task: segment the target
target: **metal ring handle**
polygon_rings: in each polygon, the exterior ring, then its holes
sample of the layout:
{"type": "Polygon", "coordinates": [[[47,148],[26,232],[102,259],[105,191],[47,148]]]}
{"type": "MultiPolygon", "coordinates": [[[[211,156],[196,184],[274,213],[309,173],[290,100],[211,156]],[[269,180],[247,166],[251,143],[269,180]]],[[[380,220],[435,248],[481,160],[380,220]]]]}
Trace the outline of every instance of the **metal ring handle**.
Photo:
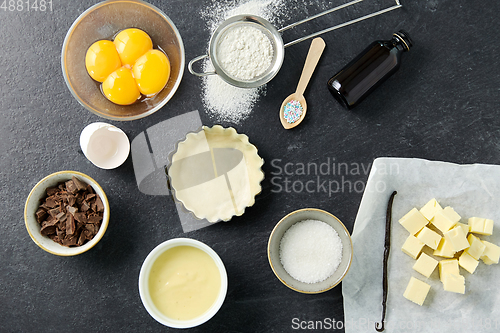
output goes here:
{"type": "MultiPolygon", "coordinates": [[[[349,21],[317,32],[295,40],[289,42],[284,45],[285,48],[311,38],[313,38],[325,33],[365,20],[390,11],[398,8],[402,7],[399,0],[395,0],[396,5],[390,7],[349,21]]],[[[280,33],[291,28],[319,17],[355,4],[360,2],[364,0],[354,0],[350,2],[336,7],[323,12],[289,25],[278,30],[280,33]]]]}
{"type": "Polygon", "coordinates": [[[201,73],[194,71],[192,67],[194,63],[209,57],[209,56],[205,54],[197,57],[191,60],[188,65],[188,69],[190,73],[197,76],[202,77],[210,75],[215,75],[216,73],[215,71],[211,72],[203,72],[201,73]]]}

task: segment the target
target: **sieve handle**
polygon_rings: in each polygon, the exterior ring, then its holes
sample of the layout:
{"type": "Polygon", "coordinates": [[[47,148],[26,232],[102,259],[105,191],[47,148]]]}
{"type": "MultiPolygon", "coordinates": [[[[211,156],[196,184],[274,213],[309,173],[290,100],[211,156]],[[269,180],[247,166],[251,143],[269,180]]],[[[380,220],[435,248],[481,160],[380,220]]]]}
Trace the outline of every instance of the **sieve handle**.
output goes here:
{"type": "MultiPolygon", "coordinates": [[[[313,38],[325,33],[365,20],[393,10],[402,7],[399,0],[395,0],[396,5],[390,7],[346,22],[331,27],[292,41],[285,44],[284,46],[285,48],[311,38],[313,38]]],[[[354,0],[350,2],[331,9],[289,25],[278,30],[280,32],[287,30],[301,24],[312,20],[319,17],[346,7],[353,5],[364,0],[354,0]]]]}
{"type": "Polygon", "coordinates": [[[190,73],[197,76],[202,77],[210,75],[215,75],[216,73],[215,71],[209,72],[201,72],[201,73],[194,71],[192,67],[194,63],[209,57],[209,56],[205,54],[197,57],[191,60],[188,65],[188,69],[190,73]]]}

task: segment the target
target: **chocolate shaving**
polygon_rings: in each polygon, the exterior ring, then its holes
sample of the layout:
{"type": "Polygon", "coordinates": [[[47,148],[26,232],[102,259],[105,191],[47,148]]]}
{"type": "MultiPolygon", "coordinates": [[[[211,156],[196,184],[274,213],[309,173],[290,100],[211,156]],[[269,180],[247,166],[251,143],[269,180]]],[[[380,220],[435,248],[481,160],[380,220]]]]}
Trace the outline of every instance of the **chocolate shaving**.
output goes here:
{"type": "Polygon", "coordinates": [[[40,205],[39,208],[42,208],[46,210],[47,211],[51,209],[50,207],[49,207],[44,203],[40,205]]]}
{"type": "Polygon", "coordinates": [[[96,228],[96,226],[92,224],[86,224],[85,226],[85,230],[86,228],[91,234],[95,234],[97,233],[96,231],[97,228],[98,229],[98,227],[96,228]]]}
{"type": "Polygon", "coordinates": [[[91,193],[95,193],[95,192],[91,186],[89,185],[87,185],[87,192],[91,193]]]}
{"type": "Polygon", "coordinates": [[[42,228],[50,226],[53,226],[57,224],[59,222],[56,219],[51,217],[50,221],[49,219],[45,221],[41,224],[42,228]]]}
{"type": "Polygon", "coordinates": [[[97,197],[95,203],[96,201],[97,212],[101,212],[101,214],[104,210],[104,206],[102,201],[100,197],[99,196],[97,197]]]}
{"type": "Polygon", "coordinates": [[[70,180],[65,183],[65,184],[67,191],[73,194],[74,194],[79,190],[73,181],[74,180],[70,180]]]}
{"type": "Polygon", "coordinates": [[[84,233],[82,232],[79,237],[77,244],[79,246],[83,245],[86,240],[86,237],[84,233]]]}
{"type": "Polygon", "coordinates": [[[76,203],[76,197],[74,195],[68,194],[68,198],[67,203],[69,206],[74,206],[76,203]]]}
{"type": "Polygon", "coordinates": [[[77,205],[81,205],[84,200],[84,196],[80,193],[79,192],[76,196],[76,203],[77,205]]]}
{"type": "Polygon", "coordinates": [[[74,214],[74,218],[79,222],[86,223],[88,223],[88,218],[86,214],[82,212],[77,212],[79,213],[74,214]]]}
{"type": "Polygon", "coordinates": [[[46,206],[50,208],[55,208],[57,206],[57,202],[55,196],[53,195],[47,198],[46,198],[45,202],[45,206],[46,206]]]}
{"type": "Polygon", "coordinates": [[[75,221],[73,216],[71,215],[69,215],[66,221],[66,233],[70,235],[73,235],[76,230],[75,221]]]}
{"type": "Polygon", "coordinates": [[[92,215],[88,217],[88,222],[92,224],[98,224],[102,221],[103,217],[98,215],[92,215]]]}
{"type": "Polygon", "coordinates": [[[55,194],[59,191],[59,189],[56,185],[56,187],[51,187],[46,189],[46,193],[49,197],[55,194]]]}
{"type": "Polygon", "coordinates": [[[59,231],[66,232],[66,222],[62,223],[64,222],[58,222],[57,225],[59,231]]]}
{"type": "Polygon", "coordinates": [[[38,208],[35,214],[36,217],[36,221],[39,223],[43,223],[42,222],[45,218],[47,215],[47,211],[44,209],[40,207],[41,208],[38,208]]]}
{"type": "Polygon", "coordinates": [[[40,229],[41,234],[46,236],[47,235],[56,233],[56,227],[54,226],[50,226],[46,225],[40,229]]]}
{"type": "Polygon", "coordinates": [[[77,188],[78,192],[79,191],[83,190],[87,188],[87,184],[81,181],[77,178],[74,176],[73,175],[72,180],[73,182],[77,188]]]}
{"type": "Polygon", "coordinates": [[[56,217],[57,215],[61,213],[61,208],[59,207],[55,207],[57,208],[54,208],[48,211],[48,212],[52,217],[56,217]]]}
{"type": "Polygon", "coordinates": [[[50,237],[49,238],[58,243],[60,243],[59,237],[55,234],[51,234],[46,236],[50,237]]]}
{"type": "Polygon", "coordinates": [[[72,215],[74,216],[78,211],[78,208],[74,207],[68,205],[67,207],[66,205],[66,209],[68,213],[69,212],[72,215]]]}
{"type": "Polygon", "coordinates": [[[73,235],[68,237],[67,237],[62,240],[62,245],[70,247],[70,246],[74,246],[77,245],[78,237],[73,235]]]}
{"type": "Polygon", "coordinates": [[[46,220],[41,223],[43,227],[44,224],[53,225],[54,225],[58,222],[56,218],[52,216],[48,216],[46,220]]]}
{"type": "Polygon", "coordinates": [[[70,247],[83,245],[94,237],[98,232],[103,219],[104,206],[100,197],[95,192],[91,186],[85,183],[76,177],[72,177],[72,179],[52,187],[46,189],[47,196],[42,201],[35,213],[35,217],[41,228],[40,230],[41,234],[64,246],[70,247]]]}
{"type": "Polygon", "coordinates": [[[90,209],[90,205],[87,203],[89,202],[83,201],[81,207],[82,212],[86,212],[90,209]]]}

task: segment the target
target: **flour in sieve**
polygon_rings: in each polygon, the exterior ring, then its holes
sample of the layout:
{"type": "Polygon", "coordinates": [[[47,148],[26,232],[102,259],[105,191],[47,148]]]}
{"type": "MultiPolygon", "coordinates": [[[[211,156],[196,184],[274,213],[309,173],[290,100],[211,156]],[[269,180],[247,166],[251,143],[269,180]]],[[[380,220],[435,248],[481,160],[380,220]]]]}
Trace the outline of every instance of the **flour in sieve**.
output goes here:
{"type": "Polygon", "coordinates": [[[272,63],[274,50],[269,38],[261,31],[257,28],[249,25],[241,25],[229,29],[222,37],[217,46],[217,53],[222,69],[231,76],[244,81],[252,80],[261,76],[265,73],[272,63]]]}

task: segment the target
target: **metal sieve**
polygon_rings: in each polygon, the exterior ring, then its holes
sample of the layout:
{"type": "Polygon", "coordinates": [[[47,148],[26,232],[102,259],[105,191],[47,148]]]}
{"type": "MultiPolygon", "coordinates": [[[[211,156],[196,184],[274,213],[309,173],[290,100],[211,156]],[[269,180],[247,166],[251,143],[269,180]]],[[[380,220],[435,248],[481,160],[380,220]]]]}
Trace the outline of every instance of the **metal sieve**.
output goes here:
{"type": "Polygon", "coordinates": [[[399,0],[395,0],[395,5],[367,15],[325,29],[284,44],[280,33],[301,24],[360,2],[364,0],[355,0],[339,6],[338,6],[289,25],[278,30],[268,21],[258,16],[252,15],[239,15],[231,17],[223,22],[215,31],[212,35],[209,44],[209,50],[208,54],[199,56],[191,60],[188,65],[188,69],[191,74],[201,77],[211,75],[218,75],[226,82],[234,86],[242,88],[254,88],[265,84],[275,77],[282,65],[284,58],[284,49],[287,47],[311,38],[316,37],[324,33],[338,29],[393,10],[402,7],[399,0]],[[230,29],[247,25],[257,28],[269,38],[274,51],[273,59],[270,66],[263,74],[251,80],[242,80],[231,75],[225,71],[219,60],[217,49],[221,40],[230,29]],[[196,72],[193,68],[193,64],[208,57],[214,68],[214,71],[200,72],[196,72]]]}
{"type": "Polygon", "coordinates": [[[254,88],[262,85],[270,81],[278,72],[281,67],[284,57],[284,43],[277,29],[270,23],[266,20],[260,17],[251,15],[237,15],[225,20],[215,31],[210,39],[209,48],[209,54],[199,56],[190,61],[188,67],[191,73],[198,76],[202,76],[218,74],[223,80],[232,85],[243,88],[254,88]],[[220,42],[229,31],[237,27],[245,26],[245,25],[254,27],[266,35],[271,43],[273,50],[273,58],[269,67],[264,73],[251,80],[241,80],[231,75],[224,70],[220,63],[217,49],[220,42]],[[194,71],[192,68],[193,63],[209,57],[215,71],[199,73],[194,71]]]}

